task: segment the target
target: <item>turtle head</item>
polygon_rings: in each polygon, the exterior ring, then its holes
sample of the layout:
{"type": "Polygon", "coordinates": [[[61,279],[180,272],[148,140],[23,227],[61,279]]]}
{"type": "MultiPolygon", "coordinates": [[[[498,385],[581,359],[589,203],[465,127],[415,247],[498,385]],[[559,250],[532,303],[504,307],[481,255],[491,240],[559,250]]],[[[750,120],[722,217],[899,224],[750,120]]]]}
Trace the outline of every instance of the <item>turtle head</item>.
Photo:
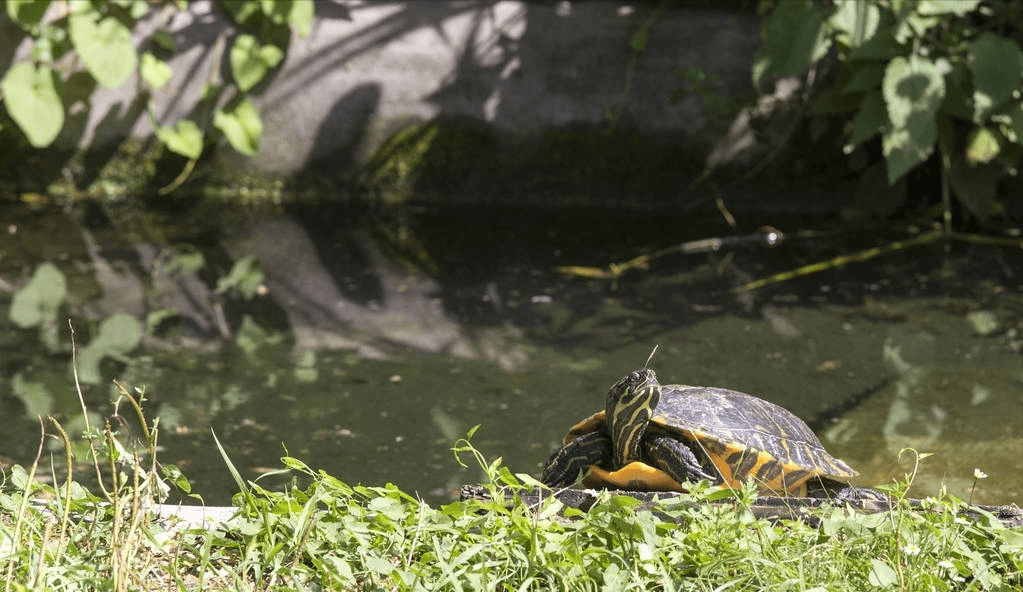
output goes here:
{"type": "Polygon", "coordinates": [[[619,468],[632,461],[640,459],[640,446],[645,429],[661,397],[661,387],[653,370],[645,368],[630,373],[617,382],[608,390],[605,410],[613,444],[615,468],[619,468]]]}

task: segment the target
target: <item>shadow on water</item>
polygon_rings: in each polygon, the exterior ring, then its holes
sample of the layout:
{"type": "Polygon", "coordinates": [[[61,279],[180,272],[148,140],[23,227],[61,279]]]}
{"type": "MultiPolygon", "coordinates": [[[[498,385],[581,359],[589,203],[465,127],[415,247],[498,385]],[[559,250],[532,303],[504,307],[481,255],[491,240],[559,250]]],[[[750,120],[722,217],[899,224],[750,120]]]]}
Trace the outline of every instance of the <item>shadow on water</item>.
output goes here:
{"type": "MultiPolygon", "coordinates": [[[[30,463],[38,442],[37,416],[55,415],[75,430],[79,406],[71,381],[66,318],[75,320],[80,345],[112,342],[103,321],[123,312],[146,328],[140,346],[96,351],[84,393],[92,413],[110,413],[111,377],[146,392],[148,412],[160,418],[162,461],[179,465],[208,503],[225,504],[234,488],[209,435],[212,428],[248,479],[274,472],[286,452],[351,483],[395,483],[432,501],[448,500],[461,484],[479,479],[479,471],[456,465],[450,446],[478,423],[475,445],[516,472],[535,474],[568,426],[601,407],[606,387],[643,363],[655,343],[661,346],[652,364],[663,381],[720,386],[755,393],[814,421],[827,448],[860,470],[859,484],[888,483],[911,467],[902,448],[935,453],[923,463],[914,494],[933,495],[943,486],[964,499],[972,495],[975,467],[989,475],[973,491],[973,501],[996,504],[1023,502],[1023,309],[1020,250],[958,243],[947,256],[938,243],[771,286],[752,294],[737,294],[733,287],[760,277],[895,239],[867,233],[659,259],[614,281],[557,273],[557,266],[602,266],[684,241],[731,233],[720,219],[587,210],[439,209],[374,215],[326,208],[216,217],[157,226],[89,221],[87,216],[9,208],[9,227],[0,239],[0,277],[6,311],[42,262],[53,263],[65,280],[67,295],[39,325],[23,328],[5,313],[0,381],[0,411],[7,422],[0,438],[0,454],[10,462],[30,463]],[[245,299],[245,281],[217,284],[245,256],[257,257],[261,269],[245,299]]],[[[813,220],[773,220],[778,227],[809,228],[813,220]]],[[[259,483],[283,487],[291,477],[268,474],[259,483]]]]}

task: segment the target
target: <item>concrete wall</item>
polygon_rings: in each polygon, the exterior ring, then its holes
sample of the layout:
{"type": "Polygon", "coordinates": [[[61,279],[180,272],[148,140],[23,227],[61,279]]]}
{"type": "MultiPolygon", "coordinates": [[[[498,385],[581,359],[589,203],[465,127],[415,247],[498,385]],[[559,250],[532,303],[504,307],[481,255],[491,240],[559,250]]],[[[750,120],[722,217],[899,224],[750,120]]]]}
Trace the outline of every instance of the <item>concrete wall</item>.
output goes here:
{"type": "MultiPolygon", "coordinates": [[[[622,98],[630,55],[629,41],[636,28],[649,19],[656,4],[613,1],[562,2],[478,1],[346,2],[316,2],[316,17],[309,37],[293,39],[285,62],[255,97],[265,120],[261,154],[250,162],[267,171],[289,173],[313,159],[339,153],[363,158],[380,140],[408,122],[444,116],[465,116],[483,121],[508,134],[525,137],[549,127],[578,123],[600,124],[622,98]]],[[[745,98],[752,96],[749,71],[752,54],[759,42],[758,19],[753,13],[693,8],[684,4],[670,7],[653,24],[646,51],[637,60],[623,118],[641,132],[705,134],[703,115],[695,98],[669,105],[668,97],[679,84],[674,69],[694,66],[720,75],[730,95],[745,98]]],[[[171,63],[175,79],[154,97],[159,121],[170,122],[192,114],[204,84],[213,77],[230,77],[226,60],[213,68],[238,30],[206,1],[198,1],[170,22],[180,51],[171,63]]],[[[93,146],[118,140],[129,132],[137,136],[152,133],[133,80],[117,89],[97,89],[90,106],[74,115],[81,128],[64,135],[61,141],[93,146]]],[[[147,36],[155,25],[151,21],[138,27],[139,36],[147,36]]],[[[23,55],[28,46],[23,41],[16,51],[23,55]]],[[[10,34],[9,21],[0,34],[10,34]]]]}

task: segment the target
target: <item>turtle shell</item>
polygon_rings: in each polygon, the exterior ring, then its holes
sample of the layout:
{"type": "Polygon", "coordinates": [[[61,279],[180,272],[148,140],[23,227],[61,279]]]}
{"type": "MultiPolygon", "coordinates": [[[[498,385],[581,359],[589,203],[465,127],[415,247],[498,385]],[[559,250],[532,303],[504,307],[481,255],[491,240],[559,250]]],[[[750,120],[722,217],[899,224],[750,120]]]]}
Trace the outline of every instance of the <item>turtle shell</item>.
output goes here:
{"type": "MultiPolygon", "coordinates": [[[[661,398],[651,417],[648,431],[659,430],[691,443],[691,447],[703,452],[727,485],[737,487],[751,477],[762,492],[787,495],[805,495],[807,480],[813,477],[843,480],[859,474],[846,463],[828,453],[808,425],[786,409],[754,396],[722,388],[663,384],[661,398]]],[[[565,444],[583,434],[607,429],[605,412],[599,412],[587,418],[571,428],[564,438],[565,444]]],[[[634,484],[643,479],[642,472],[635,472],[636,467],[627,466],[610,473],[610,477],[601,477],[609,484],[622,487],[623,481],[634,484]]]]}

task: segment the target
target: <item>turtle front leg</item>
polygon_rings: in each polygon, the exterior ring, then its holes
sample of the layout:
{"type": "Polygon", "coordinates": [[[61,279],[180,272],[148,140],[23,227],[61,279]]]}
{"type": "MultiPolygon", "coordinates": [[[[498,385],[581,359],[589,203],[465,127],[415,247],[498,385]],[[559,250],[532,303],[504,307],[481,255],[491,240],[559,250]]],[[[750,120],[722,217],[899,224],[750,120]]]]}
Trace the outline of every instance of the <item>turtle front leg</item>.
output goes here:
{"type": "Polygon", "coordinates": [[[576,483],[582,473],[592,465],[596,465],[606,469],[611,469],[612,449],[612,442],[609,435],[599,432],[592,432],[577,437],[554,452],[544,467],[540,480],[546,485],[552,487],[568,487],[576,483]]]}
{"type": "Polygon", "coordinates": [[[890,499],[884,494],[872,488],[857,487],[838,481],[826,478],[818,477],[807,480],[807,496],[812,498],[825,499],[832,499],[842,501],[878,502],[883,503],[890,503],[890,499]]]}
{"type": "Polygon", "coordinates": [[[717,476],[707,473],[691,448],[683,441],[676,438],[663,435],[648,435],[644,440],[644,446],[646,457],[652,461],[652,465],[662,470],[678,482],[693,482],[705,479],[713,483],[721,482],[717,476]]]}

